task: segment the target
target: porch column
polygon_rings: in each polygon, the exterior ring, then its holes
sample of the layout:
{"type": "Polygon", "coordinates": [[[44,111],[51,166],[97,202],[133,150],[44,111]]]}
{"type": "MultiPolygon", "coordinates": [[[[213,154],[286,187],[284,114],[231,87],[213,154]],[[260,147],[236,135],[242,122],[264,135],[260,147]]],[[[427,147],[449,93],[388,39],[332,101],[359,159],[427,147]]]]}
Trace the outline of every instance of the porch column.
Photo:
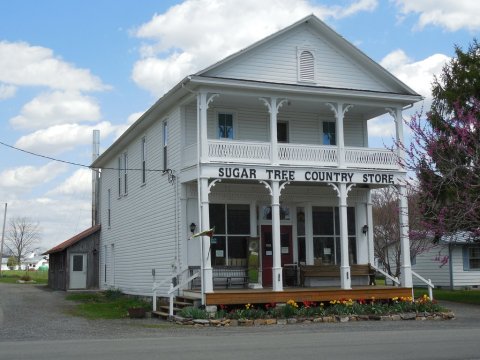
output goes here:
{"type": "Polygon", "coordinates": [[[278,181],[271,181],[272,205],[271,203],[272,211],[272,235],[273,255],[272,278],[272,285],[273,291],[283,291],[282,267],[281,266],[281,252],[280,229],[280,203],[279,199],[280,195],[280,186],[278,181]]]}
{"type": "Polygon", "coordinates": [[[403,184],[398,186],[399,196],[399,209],[400,235],[401,257],[401,285],[404,287],[411,287],[413,286],[411,265],[410,256],[409,231],[408,212],[408,206],[406,188],[403,184]]]}
{"type": "Polygon", "coordinates": [[[271,163],[273,165],[278,165],[278,153],[277,130],[277,116],[279,108],[288,100],[286,99],[278,99],[274,97],[269,98],[259,98],[267,107],[270,114],[270,129],[271,163]]]}
{"type": "MultiPolygon", "coordinates": [[[[396,131],[396,140],[397,144],[404,144],[403,120],[402,112],[402,108],[385,108],[393,118],[395,123],[396,131]]],[[[401,147],[397,145],[397,155],[399,159],[400,164],[398,168],[403,169],[404,165],[405,155],[405,151],[401,147]]]]}
{"type": "Polygon", "coordinates": [[[351,289],[351,281],[349,261],[348,236],[347,211],[347,188],[345,183],[340,183],[338,187],[339,187],[339,210],[340,230],[341,252],[341,264],[340,268],[341,284],[341,289],[351,289]]]}
{"type": "Polygon", "coordinates": [[[369,262],[369,249],[368,234],[370,231],[370,227],[366,233],[364,231],[364,226],[367,225],[368,227],[367,216],[367,208],[365,203],[357,203],[355,207],[356,221],[356,230],[357,238],[356,236],[357,258],[357,264],[365,264],[369,262]]]}
{"type": "Polygon", "coordinates": [[[336,139],[338,155],[338,168],[346,168],[345,161],[345,155],[344,132],[344,114],[354,105],[346,105],[345,108],[343,103],[339,103],[335,104],[331,103],[326,104],[331,108],[335,115],[336,121],[336,139]]]}
{"type": "Polygon", "coordinates": [[[199,151],[200,157],[200,162],[204,163],[207,161],[208,157],[207,129],[207,92],[201,92],[197,95],[198,111],[198,119],[199,117],[198,126],[198,140],[200,152],[199,151]]]}
{"type": "Polygon", "coordinates": [[[374,235],[373,212],[373,208],[371,191],[370,188],[367,192],[367,219],[368,231],[367,235],[368,239],[368,260],[370,264],[377,265],[375,264],[374,247],[374,235]]]}
{"type": "Polygon", "coordinates": [[[313,229],[312,208],[312,204],[308,202],[305,206],[305,235],[306,257],[306,265],[314,265],[314,256],[313,233],[313,229]]]}
{"type": "MultiPolygon", "coordinates": [[[[211,265],[210,237],[206,236],[201,236],[203,260],[202,258],[203,270],[202,279],[204,292],[207,293],[213,292],[213,273],[211,265]]],[[[200,191],[199,195],[200,199],[200,216],[201,220],[200,225],[200,231],[202,231],[210,229],[209,216],[209,203],[208,199],[209,189],[208,179],[202,178],[200,180],[200,191]]]]}
{"type": "Polygon", "coordinates": [[[204,91],[200,91],[197,96],[197,123],[198,127],[197,132],[197,142],[198,140],[200,162],[203,163],[208,162],[208,145],[207,122],[207,112],[210,102],[216,97],[220,94],[209,94],[204,91]]]}

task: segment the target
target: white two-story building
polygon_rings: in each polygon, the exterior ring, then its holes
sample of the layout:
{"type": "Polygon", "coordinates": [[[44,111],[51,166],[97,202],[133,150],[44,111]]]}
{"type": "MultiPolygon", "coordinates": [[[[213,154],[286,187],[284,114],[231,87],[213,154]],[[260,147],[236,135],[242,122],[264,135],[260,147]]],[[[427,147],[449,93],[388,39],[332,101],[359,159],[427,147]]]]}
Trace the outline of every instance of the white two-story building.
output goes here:
{"type": "Polygon", "coordinates": [[[374,263],[371,190],[379,187],[396,186],[400,194],[402,254],[402,288],[411,288],[412,282],[408,237],[407,204],[402,180],[406,175],[399,162],[402,152],[369,147],[368,121],[386,113],[395,124],[397,140],[403,141],[402,109],[422,99],[419,95],[314,16],[310,16],[181,81],[160,99],[93,163],[93,167],[101,169],[99,208],[101,227],[100,264],[100,284],[101,288],[116,287],[127,293],[151,295],[154,281],[166,290],[173,275],[181,282],[191,274],[193,269],[201,269],[202,294],[214,294],[221,286],[216,277],[225,277],[229,268],[250,268],[250,286],[278,293],[298,284],[299,274],[287,280],[285,269],[298,269],[299,265],[338,266],[338,278],[308,278],[301,283],[306,287],[334,286],[345,292],[364,283],[350,274],[352,265],[374,263]],[[192,238],[192,234],[213,228],[215,235],[192,238]]]}

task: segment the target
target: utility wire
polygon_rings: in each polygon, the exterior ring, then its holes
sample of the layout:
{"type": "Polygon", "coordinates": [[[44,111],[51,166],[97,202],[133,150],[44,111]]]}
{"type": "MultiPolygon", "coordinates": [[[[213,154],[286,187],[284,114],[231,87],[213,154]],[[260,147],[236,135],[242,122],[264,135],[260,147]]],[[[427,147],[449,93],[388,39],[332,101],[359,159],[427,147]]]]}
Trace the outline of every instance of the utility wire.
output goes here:
{"type": "Polygon", "coordinates": [[[0,140],[0,144],[6,147],[38,157],[48,159],[53,161],[81,167],[88,168],[92,170],[120,170],[137,171],[158,172],[167,173],[171,173],[174,171],[171,169],[152,169],[130,168],[126,168],[104,167],[93,167],[89,165],[73,162],[52,157],[36,153],[19,148],[5,143],[0,140]]]}

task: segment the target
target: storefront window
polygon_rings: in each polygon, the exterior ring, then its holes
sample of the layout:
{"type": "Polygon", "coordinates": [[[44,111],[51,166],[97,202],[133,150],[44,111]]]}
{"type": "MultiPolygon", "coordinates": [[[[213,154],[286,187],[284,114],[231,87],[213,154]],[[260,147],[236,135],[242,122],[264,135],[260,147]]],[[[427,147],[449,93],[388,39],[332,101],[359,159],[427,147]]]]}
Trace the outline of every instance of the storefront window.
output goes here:
{"type": "MultiPolygon", "coordinates": [[[[340,239],[339,207],[312,207],[313,234],[314,256],[314,263],[319,265],[324,264],[341,264],[340,239]]],[[[347,220],[349,251],[349,264],[356,264],[356,248],[355,225],[355,209],[352,207],[347,207],[347,220]]]]}
{"type": "Polygon", "coordinates": [[[306,257],[305,234],[305,209],[302,207],[298,207],[297,210],[297,239],[298,259],[299,263],[305,263],[306,261],[306,257]]]}
{"type": "MultiPolygon", "coordinates": [[[[280,205],[280,220],[289,220],[291,219],[290,214],[290,208],[286,206],[282,205],[280,205]]],[[[272,210],[271,206],[263,206],[261,209],[262,219],[265,220],[272,220],[272,210]]]]}
{"type": "Polygon", "coordinates": [[[210,204],[210,225],[215,228],[215,233],[211,241],[211,256],[213,266],[247,266],[248,239],[250,236],[250,206],[242,204],[210,204]]]}

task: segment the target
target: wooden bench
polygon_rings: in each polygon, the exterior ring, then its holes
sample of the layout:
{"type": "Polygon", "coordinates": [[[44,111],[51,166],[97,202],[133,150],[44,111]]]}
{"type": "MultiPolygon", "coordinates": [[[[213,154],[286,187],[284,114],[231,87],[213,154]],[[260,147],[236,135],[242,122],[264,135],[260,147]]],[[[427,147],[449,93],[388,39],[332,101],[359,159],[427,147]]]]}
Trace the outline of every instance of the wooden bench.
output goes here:
{"type": "Polygon", "coordinates": [[[217,266],[213,268],[213,278],[214,286],[220,286],[228,288],[235,286],[247,287],[249,280],[247,269],[246,267],[222,266],[217,266]]]}
{"type": "MultiPolygon", "coordinates": [[[[337,265],[304,265],[300,267],[300,283],[302,287],[305,286],[305,279],[308,278],[326,278],[324,277],[333,278],[340,278],[340,267],[337,265]]],[[[351,277],[358,276],[369,276],[369,285],[375,285],[375,272],[373,268],[368,264],[354,264],[350,266],[350,271],[351,277]]]]}

